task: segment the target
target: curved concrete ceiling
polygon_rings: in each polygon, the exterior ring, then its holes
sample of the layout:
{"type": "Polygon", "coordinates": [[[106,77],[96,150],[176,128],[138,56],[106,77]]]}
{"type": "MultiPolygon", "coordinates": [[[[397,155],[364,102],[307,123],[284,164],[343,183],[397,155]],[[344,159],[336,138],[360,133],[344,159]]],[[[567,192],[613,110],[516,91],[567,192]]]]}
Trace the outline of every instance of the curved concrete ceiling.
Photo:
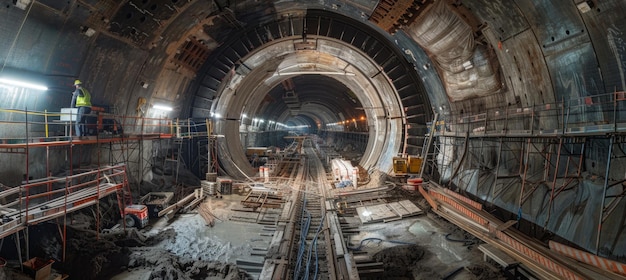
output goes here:
{"type": "MultiPolygon", "coordinates": [[[[415,1],[393,22],[383,14],[388,1],[345,0],[291,1],[75,0],[71,1],[39,0],[18,8],[25,1],[5,1],[0,19],[0,57],[2,65],[0,76],[17,75],[48,84],[48,93],[33,98],[29,89],[18,92],[1,87],[2,107],[48,111],[67,106],[74,78],[80,78],[93,93],[93,101],[127,117],[165,115],[139,103],[144,98],[151,104],[168,104],[176,108],[168,117],[212,118],[219,113],[218,128],[228,139],[239,139],[238,125],[243,114],[298,124],[328,123],[356,117],[361,112],[348,104],[353,94],[367,118],[369,142],[361,164],[368,168],[389,171],[393,154],[420,154],[427,123],[437,112],[449,131],[463,134],[483,129],[500,133],[511,131],[545,131],[562,129],[566,113],[570,122],[590,124],[599,127],[623,118],[621,106],[610,93],[626,90],[626,4],[623,0],[589,1],[415,1]],[[286,106],[265,100],[277,98],[286,81],[291,81],[306,101],[315,99],[314,84],[324,83],[324,94],[300,108],[300,115],[293,115],[286,106]],[[507,114],[560,108],[578,104],[558,112],[547,111],[530,119],[507,114]],[[504,112],[506,121],[489,125],[458,121],[500,118],[504,112]],[[607,99],[615,101],[610,110],[591,106],[607,99]]],[[[560,155],[552,145],[562,138],[543,135],[541,140],[530,139],[520,145],[515,138],[480,139],[448,138],[439,143],[446,155],[436,161],[442,178],[471,194],[546,229],[586,249],[613,256],[626,250],[624,223],[616,213],[599,219],[608,203],[624,210],[626,200],[613,200],[621,193],[613,188],[605,192],[592,191],[603,187],[591,178],[606,178],[604,185],[621,186],[624,164],[619,156],[609,154],[613,145],[624,141],[599,137],[581,139],[582,149],[573,139],[566,153],[570,158],[580,153],[580,165],[551,162],[560,155]],[[545,194],[558,183],[554,165],[582,170],[575,183],[562,188],[564,194],[546,202],[545,194]],[[552,185],[528,174],[554,175],[552,185]],[[528,179],[537,193],[525,194],[528,179]],[[520,165],[529,169],[522,175],[520,165]]],[[[240,142],[230,141],[224,145],[224,158],[243,159],[240,142]]],[[[128,132],[146,132],[130,118],[123,124],[128,132]]],[[[22,127],[0,131],[4,136],[19,137],[25,132],[22,127]]],[[[23,174],[8,163],[0,163],[11,174],[23,174]]],[[[251,174],[253,169],[242,167],[241,173],[251,174]]]]}

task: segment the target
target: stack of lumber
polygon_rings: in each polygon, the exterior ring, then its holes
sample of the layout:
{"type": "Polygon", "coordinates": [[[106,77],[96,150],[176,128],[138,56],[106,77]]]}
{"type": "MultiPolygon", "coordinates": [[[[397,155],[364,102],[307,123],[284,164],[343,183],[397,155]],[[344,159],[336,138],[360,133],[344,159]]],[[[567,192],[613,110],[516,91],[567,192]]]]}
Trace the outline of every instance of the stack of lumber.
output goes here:
{"type": "Polygon", "coordinates": [[[215,217],[213,213],[211,212],[209,203],[201,203],[198,209],[198,213],[203,217],[205,221],[207,226],[213,227],[215,223],[215,217]]]}
{"type": "Polygon", "coordinates": [[[202,189],[197,189],[192,193],[190,194],[176,203],[160,211],[158,214],[159,217],[166,215],[167,218],[170,219],[179,211],[184,208],[184,213],[192,209],[200,203],[204,199],[204,195],[202,189]]]}

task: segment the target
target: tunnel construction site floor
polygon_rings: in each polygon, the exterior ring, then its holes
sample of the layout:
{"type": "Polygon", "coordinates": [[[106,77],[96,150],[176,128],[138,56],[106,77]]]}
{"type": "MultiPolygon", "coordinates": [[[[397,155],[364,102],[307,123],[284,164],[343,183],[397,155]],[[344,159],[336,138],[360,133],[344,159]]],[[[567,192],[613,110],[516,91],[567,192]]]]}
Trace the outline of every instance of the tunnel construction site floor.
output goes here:
{"type": "MultiPolygon", "coordinates": [[[[383,275],[384,279],[455,279],[504,279],[494,266],[483,262],[482,253],[477,249],[479,240],[471,237],[455,226],[439,218],[429,215],[412,216],[388,222],[362,223],[357,216],[343,215],[340,219],[345,230],[344,235],[357,260],[368,259],[373,262],[382,263],[387,273],[383,275]]],[[[186,258],[199,262],[219,262],[223,270],[227,263],[238,264],[239,269],[246,270],[250,279],[257,279],[262,265],[265,253],[272,239],[275,229],[270,223],[278,218],[281,209],[271,209],[263,214],[242,211],[241,201],[245,199],[244,195],[232,194],[217,198],[208,198],[212,213],[216,218],[214,227],[207,226],[205,221],[196,211],[180,215],[171,222],[164,219],[155,222],[145,235],[164,235],[161,242],[151,247],[143,247],[132,253],[141,255],[161,254],[165,251],[182,258],[186,258]]],[[[149,279],[154,270],[151,263],[131,267],[113,279],[149,279]]],[[[360,279],[380,279],[381,273],[369,278],[365,273],[360,279]]]]}
{"type": "MultiPolygon", "coordinates": [[[[169,220],[165,218],[153,219],[148,227],[137,232],[136,242],[127,243],[124,247],[99,247],[95,241],[90,257],[97,259],[103,249],[128,253],[128,263],[114,270],[123,272],[114,276],[98,279],[178,279],[182,278],[201,279],[258,279],[266,253],[276,229],[274,225],[283,209],[265,209],[262,214],[244,208],[241,202],[246,196],[235,193],[231,195],[224,195],[220,198],[210,197],[204,201],[214,218],[212,227],[199,211],[200,207],[184,214],[180,214],[169,220]]],[[[344,238],[362,272],[360,279],[505,279],[492,264],[484,263],[481,252],[477,249],[479,241],[446,221],[429,214],[410,215],[400,218],[363,223],[359,217],[355,209],[344,209],[339,218],[344,238]]],[[[417,198],[409,193],[396,193],[392,191],[379,192],[384,199],[361,200],[352,203],[369,210],[379,208],[388,201],[394,202],[417,198]]],[[[84,275],[69,275],[71,279],[89,279],[84,275]]],[[[86,273],[103,267],[83,267],[86,273]]],[[[12,279],[25,279],[12,272],[12,279]]],[[[114,259],[106,259],[100,263],[113,263],[114,259]]],[[[120,255],[106,254],[107,258],[120,255]]],[[[285,200],[292,196],[284,195],[285,200]]],[[[68,247],[68,251],[77,249],[68,247]]]]}

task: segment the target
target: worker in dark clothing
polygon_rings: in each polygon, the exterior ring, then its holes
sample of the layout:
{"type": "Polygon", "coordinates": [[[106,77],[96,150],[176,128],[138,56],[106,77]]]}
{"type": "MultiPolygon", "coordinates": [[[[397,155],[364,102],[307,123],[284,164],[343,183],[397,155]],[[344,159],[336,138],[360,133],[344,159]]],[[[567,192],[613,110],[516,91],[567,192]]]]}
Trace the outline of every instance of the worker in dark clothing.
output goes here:
{"type": "Polygon", "coordinates": [[[72,103],[72,107],[77,109],[77,116],[75,125],[76,131],[76,136],[86,136],[87,131],[86,126],[86,115],[91,112],[91,96],[88,90],[82,87],[82,82],[79,80],[75,80],[74,84],[77,89],[73,92],[72,103]]]}

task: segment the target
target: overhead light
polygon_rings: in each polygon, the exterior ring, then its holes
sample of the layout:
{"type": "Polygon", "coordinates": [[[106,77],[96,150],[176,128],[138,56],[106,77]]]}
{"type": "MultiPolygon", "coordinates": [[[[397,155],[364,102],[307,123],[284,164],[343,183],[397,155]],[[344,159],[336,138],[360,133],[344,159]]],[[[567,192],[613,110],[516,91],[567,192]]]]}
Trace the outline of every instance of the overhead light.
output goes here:
{"type": "Polygon", "coordinates": [[[84,34],[88,37],[94,36],[93,35],[97,32],[94,29],[90,28],[88,28],[85,32],[84,34]]]}
{"type": "Polygon", "coordinates": [[[594,6],[594,2],[592,1],[585,1],[577,4],[577,8],[583,13],[589,12],[594,6]]]}
{"type": "Polygon", "coordinates": [[[463,66],[465,70],[469,70],[469,69],[473,68],[473,65],[471,61],[467,61],[463,63],[462,66],[463,66]]]}
{"type": "Polygon", "coordinates": [[[20,9],[25,10],[31,2],[31,0],[15,0],[13,1],[16,7],[20,9]]]}
{"type": "Polygon", "coordinates": [[[49,88],[43,85],[35,84],[23,81],[8,79],[4,78],[0,78],[0,83],[2,83],[8,85],[26,88],[34,89],[38,90],[47,91],[48,89],[49,88]]]}
{"type": "Polygon", "coordinates": [[[158,105],[153,105],[153,108],[158,110],[167,111],[171,111],[174,109],[171,107],[163,105],[160,105],[156,104],[158,105]]]}

